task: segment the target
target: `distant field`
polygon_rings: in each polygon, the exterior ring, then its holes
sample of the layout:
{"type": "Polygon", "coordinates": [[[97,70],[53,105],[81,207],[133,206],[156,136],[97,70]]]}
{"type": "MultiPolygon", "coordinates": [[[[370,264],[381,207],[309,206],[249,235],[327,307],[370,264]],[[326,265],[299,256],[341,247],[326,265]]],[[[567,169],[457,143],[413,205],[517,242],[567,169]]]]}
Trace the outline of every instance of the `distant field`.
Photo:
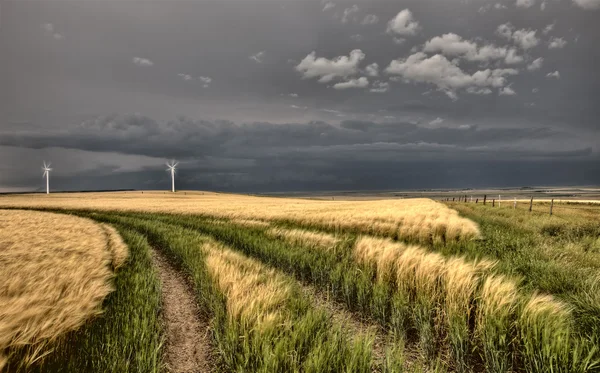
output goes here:
{"type": "Polygon", "coordinates": [[[0,206],[25,206],[35,208],[86,209],[203,215],[231,219],[254,219],[266,221],[287,221],[304,226],[336,230],[350,229],[357,232],[379,234],[391,237],[402,237],[415,240],[467,240],[478,236],[477,226],[468,220],[460,218],[457,213],[441,204],[428,199],[365,201],[312,201],[304,199],[257,197],[229,194],[189,192],[181,192],[174,194],[159,192],[117,192],[113,193],[79,193],[40,195],[22,195],[0,196],[0,206]]]}
{"type": "MultiPolygon", "coordinates": [[[[134,313],[143,325],[144,335],[153,335],[151,347],[140,348],[128,328],[111,330],[115,336],[122,334],[119,348],[101,348],[105,364],[123,358],[122,350],[138,351],[135,371],[161,372],[183,361],[169,346],[174,343],[168,329],[155,326],[150,309],[172,289],[157,286],[156,268],[147,262],[150,253],[161,253],[175,270],[186,275],[204,325],[211,331],[201,350],[211,361],[194,371],[305,372],[600,372],[600,205],[556,203],[551,217],[548,202],[536,203],[531,213],[525,200],[514,209],[511,201],[498,205],[464,202],[444,203],[424,198],[411,199],[343,201],[261,197],[195,192],[125,192],[0,196],[0,208],[44,209],[81,216],[117,228],[133,255],[117,274],[115,297],[128,302],[107,299],[105,317],[87,322],[81,335],[73,335],[33,367],[68,367],[62,371],[77,371],[99,355],[80,357],[78,364],[71,364],[81,339],[93,347],[101,343],[95,336],[104,318],[114,324],[134,313]],[[143,291],[152,295],[144,302],[143,291]],[[121,276],[131,284],[118,283],[121,276]]],[[[132,366],[113,364],[109,371],[131,372],[132,366]]]]}

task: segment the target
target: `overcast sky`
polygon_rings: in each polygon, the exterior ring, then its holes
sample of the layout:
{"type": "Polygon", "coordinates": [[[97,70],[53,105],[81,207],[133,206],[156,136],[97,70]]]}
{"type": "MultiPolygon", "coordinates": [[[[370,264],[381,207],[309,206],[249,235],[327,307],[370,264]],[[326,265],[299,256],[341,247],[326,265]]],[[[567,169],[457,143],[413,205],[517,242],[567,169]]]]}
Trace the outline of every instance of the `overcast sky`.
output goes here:
{"type": "Polygon", "coordinates": [[[329,190],[600,184],[600,47],[600,0],[340,0],[324,1],[302,0],[70,0],[10,0],[0,3],[0,191],[41,189],[44,184],[40,167],[44,160],[52,162],[51,186],[56,189],[165,188],[171,186],[164,162],[173,158],[180,162],[177,179],[178,188],[244,191],[329,190]]]}

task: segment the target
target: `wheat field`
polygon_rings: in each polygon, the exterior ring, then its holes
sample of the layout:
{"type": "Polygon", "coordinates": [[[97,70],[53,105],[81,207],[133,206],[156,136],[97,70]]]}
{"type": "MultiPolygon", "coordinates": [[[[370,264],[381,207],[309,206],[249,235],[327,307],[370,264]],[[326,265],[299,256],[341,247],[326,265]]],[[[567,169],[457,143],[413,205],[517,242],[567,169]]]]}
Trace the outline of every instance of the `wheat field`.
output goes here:
{"type": "Polygon", "coordinates": [[[0,363],[11,350],[17,348],[28,348],[28,354],[25,364],[32,362],[44,353],[45,346],[67,332],[77,329],[88,319],[100,313],[102,300],[112,291],[111,279],[113,275],[111,268],[123,265],[127,257],[127,248],[114,228],[97,224],[91,220],[70,216],[41,212],[10,210],[0,210],[0,305],[0,355],[0,363]]]}
{"type": "MultiPolygon", "coordinates": [[[[600,251],[595,247],[600,231],[594,220],[597,213],[591,206],[550,217],[524,210],[469,204],[446,204],[426,199],[363,201],[323,201],[206,193],[119,192],[13,196],[0,196],[0,207],[46,209],[51,213],[2,209],[2,240],[12,253],[4,260],[13,262],[12,279],[21,269],[14,263],[36,261],[24,255],[22,247],[50,247],[35,259],[51,260],[57,249],[34,237],[56,235],[66,246],[70,239],[89,247],[77,256],[97,260],[93,270],[70,260],[49,262],[74,276],[102,273],[109,277],[101,284],[99,300],[111,291],[110,278],[131,268],[127,246],[146,256],[160,250],[189,280],[203,316],[209,319],[212,353],[222,371],[435,372],[552,372],[577,373],[600,371],[600,304],[597,294],[600,251]],[[342,307],[363,332],[358,339],[348,335],[354,332],[336,318],[336,307],[342,307]],[[12,234],[18,230],[44,234],[12,234]],[[311,294],[321,294],[318,301],[304,293],[311,294]]],[[[112,293],[135,301],[115,305],[124,311],[108,315],[116,336],[124,333],[124,349],[140,351],[140,364],[148,370],[124,366],[114,371],[164,372],[156,358],[161,355],[160,347],[135,345],[140,333],[162,340],[156,303],[147,304],[144,293],[149,286],[156,302],[162,289],[153,282],[141,287],[133,285],[153,269],[146,262],[112,293]],[[129,327],[129,316],[144,307],[146,326],[129,327]]],[[[102,357],[108,363],[124,359],[113,348],[102,348],[102,357]]],[[[97,302],[88,315],[59,333],[72,330],[100,311],[97,302]]],[[[94,347],[104,331],[91,329],[89,343],[94,347]]],[[[16,336],[1,346],[6,356],[17,340],[16,336]]],[[[25,344],[44,346],[37,338],[30,338],[25,344]]],[[[31,361],[44,352],[32,350],[31,361]]],[[[2,288],[0,294],[10,294],[8,288],[2,288]]]]}
{"type": "Polygon", "coordinates": [[[0,206],[17,207],[103,210],[185,214],[198,214],[241,221],[288,221],[308,227],[316,227],[334,230],[353,230],[364,233],[400,238],[421,242],[454,241],[464,241],[480,237],[478,226],[473,222],[459,216],[457,212],[438,202],[428,199],[385,200],[371,201],[318,201],[302,199],[263,197],[215,193],[185,192],[170,194],[159,192],[117,192],[113,193],[77,193],[41,195],[0,196],[0,206]]]}

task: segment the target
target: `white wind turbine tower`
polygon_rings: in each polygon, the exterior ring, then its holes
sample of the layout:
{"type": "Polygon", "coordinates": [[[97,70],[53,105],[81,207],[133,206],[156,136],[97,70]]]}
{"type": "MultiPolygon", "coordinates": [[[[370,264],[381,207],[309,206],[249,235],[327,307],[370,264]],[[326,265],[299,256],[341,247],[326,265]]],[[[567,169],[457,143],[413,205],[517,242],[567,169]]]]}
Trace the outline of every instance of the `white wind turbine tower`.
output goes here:
{"type": "Polygon", "coordinates": [[[44,172],[43,175],[46,179],[46,194],[49,194],[49,179],[50,171],[52,171],[52,168],[50,168],[51,163],[46,164],[45,160],[42,168],[44,172]]]}
{"type": "Polygon", "coordinates": [[[175,177],[176,167],[178,164],[178,162],[175,162],[173,159],[172,161],[165,164],[168,166],[167,171],[170,171],[171,175],[172,183],[172,192],[175,192],[175,177]]]}

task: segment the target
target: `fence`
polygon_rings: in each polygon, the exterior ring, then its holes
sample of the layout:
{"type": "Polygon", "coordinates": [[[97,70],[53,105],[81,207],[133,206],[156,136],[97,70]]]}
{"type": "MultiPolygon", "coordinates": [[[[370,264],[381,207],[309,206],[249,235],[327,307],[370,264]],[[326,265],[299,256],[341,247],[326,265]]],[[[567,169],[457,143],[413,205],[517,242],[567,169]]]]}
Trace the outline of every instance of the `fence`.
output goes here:
{"type": "Polygon", "coordinates": [[[488,199],[488,195],[478,196],[461,195],[457,197],[446,197],[439,199],[442,201],[460,203],[471,203],[478,204],[495,208],[527,209],[530,213],[554,215],[557,209],[562,210],[587,210],[600,213],[600,201],[584,201],[570,200],[548,199],[535,199],[533,196],[526,200],[522,199],[517,200],[516,198],[510,199],[502,199],[502,195],[494,196],[488,199]]]}

